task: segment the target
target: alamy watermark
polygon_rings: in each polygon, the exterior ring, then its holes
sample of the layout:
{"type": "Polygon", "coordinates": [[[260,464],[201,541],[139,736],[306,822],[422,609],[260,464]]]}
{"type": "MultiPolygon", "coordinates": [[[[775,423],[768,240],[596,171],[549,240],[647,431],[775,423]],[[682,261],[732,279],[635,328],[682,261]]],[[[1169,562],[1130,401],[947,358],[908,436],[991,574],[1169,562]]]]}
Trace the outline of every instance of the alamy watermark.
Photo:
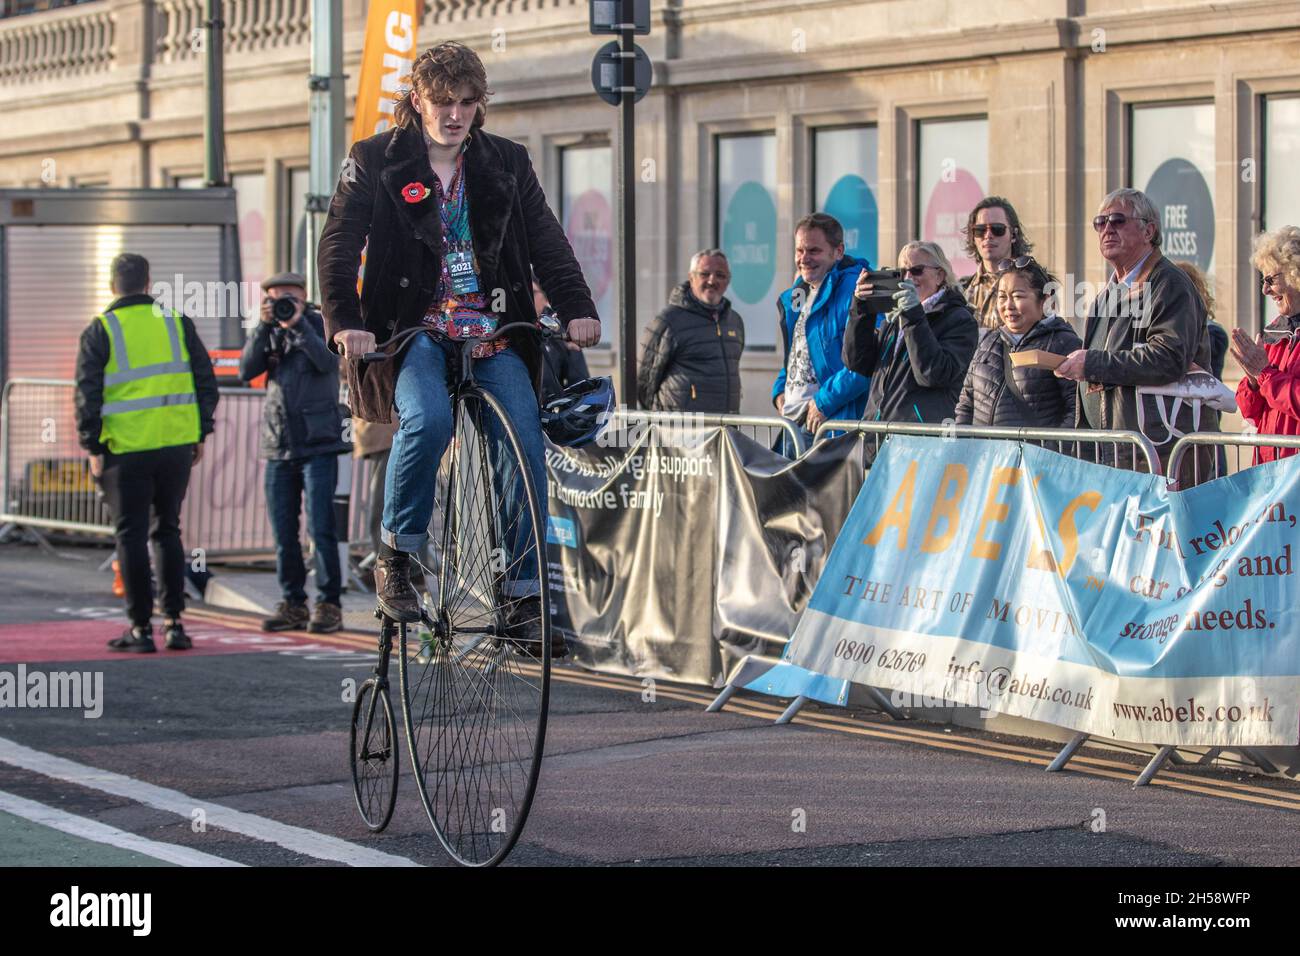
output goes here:
{"type": "Polygon", "coordinates": [[[16,671],[0,671],[0,709],[81,709],[86,719],[98,719],[103,714],[103,671],[29,671],[25,663],[19,663],[16,671]]]}
{"type": "Polygon", "coordinates": [[[155,280],[149,288],[157,310],[183,314],[192,319],[241,318],[245,327],[252,327],[260,318],[261,304],[265,295],[259,283],[250,281],[208,281],[188,280],[179,272],[169,280],[155,280]]]}

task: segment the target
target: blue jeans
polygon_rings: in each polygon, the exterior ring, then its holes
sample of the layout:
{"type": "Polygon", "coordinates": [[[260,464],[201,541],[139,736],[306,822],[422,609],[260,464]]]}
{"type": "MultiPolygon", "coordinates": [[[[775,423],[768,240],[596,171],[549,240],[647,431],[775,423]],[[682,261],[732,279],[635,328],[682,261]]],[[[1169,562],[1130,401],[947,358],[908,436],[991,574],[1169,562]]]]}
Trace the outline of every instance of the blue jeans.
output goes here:
{"type": "MultiPolygon", "coordinates": [[[[424,550],[435,505],[436,478],[439,464],[451,438],[453,428],[447,370],[458,361],[459,345],[420,334],[409,345],[396,381],[394,401],[400,424],[392,444],[386,477],[382,540],[394,550],[418,554],[424,550]]],[[[537,398],[526,366],[514,351],[509,349],[474,363],[475,381],[502,403],[518,435],[539,499],[540,515],[547,515],[544,445],[537,398]]],[[[537,551],[531,547],[533,531],[531,516],[525,510],[515,527],[515,534],[505,544],[510,559],[507,592],[516,598],[540,592],[537,551]]],[[[502,436],[489,434],[489,454],[493,462],[494,482],[499,499],[522,502],[522,483],[516,479],[508,489],[496,460],[503,450],[502,436]]]]}
{"type": "Polygon", "coordinates": [[[277,575],[284,599],[293,604],[305,604],[307,599],[305,588],[306,573],[299,536],[299,517],[305,492],[308,532],[314,545],[317,594],[317,602],[340,603],[341,573],[333,500],[337,477],[337,455],[332,453],[296,459],[266,461],[265,488],[269,516],[277,549],[277,575]]]}

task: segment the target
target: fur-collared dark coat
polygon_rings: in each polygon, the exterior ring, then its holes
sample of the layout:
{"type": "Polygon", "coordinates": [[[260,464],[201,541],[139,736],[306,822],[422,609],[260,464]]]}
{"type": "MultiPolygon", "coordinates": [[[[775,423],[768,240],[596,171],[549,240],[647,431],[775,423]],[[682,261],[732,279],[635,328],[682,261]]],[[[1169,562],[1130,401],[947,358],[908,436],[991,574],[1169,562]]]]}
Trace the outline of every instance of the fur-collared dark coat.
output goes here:
{"type": "MultiPolygon", "coordinates": [[[[394,127],[354,144],[334,195],[318,247],[318,268],[328,344],[337,353],[334,334],[347,329],[368,330],[380,344],[402,330],[419,326],[434,298],[442,257],[442,227],[432,190],[434,178],[420,127],[394,127]],[[403,187],[418,181],[431,191],[423,201],[408,204],[402,196],[403,187]],[[367,258],[359,297],[356,288],[363,245],[367,258]]],[[[588,286],[564,232],[547,203],[524,146],[478,129],[472,133],[463,158],[471,231],[481,284],[491,308],[499,304],[500,323],[537,321],[530,286],[530,268],[565,327],[574,318],[598,318],[588,286]]],[[[389,422],[400,358],[368,365],[351,359],[343,362],[354,416],[369,422],[389,422]]],[[[535,391],[540,388],[542,355],[538,337],[526,332],[506,334],[532,374],[535,391]]]]}

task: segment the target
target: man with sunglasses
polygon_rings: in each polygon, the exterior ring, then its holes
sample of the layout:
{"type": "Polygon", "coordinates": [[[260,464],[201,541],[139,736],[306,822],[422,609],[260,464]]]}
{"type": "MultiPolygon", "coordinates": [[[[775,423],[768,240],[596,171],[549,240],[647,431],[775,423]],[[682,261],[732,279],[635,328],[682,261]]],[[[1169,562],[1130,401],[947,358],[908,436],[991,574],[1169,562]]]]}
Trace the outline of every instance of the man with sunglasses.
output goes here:
{"type": "MultiPolygon", "coordinates": [[[[1080,384],[1075,427],[1143,431],[1156,446],[1163,464],[1179,435],[1196,430],[1193,402],[1181,402],[1172,420],[1160,405],[1165,397],[1139,393],[1139,389],[1171,385],[1184,377],[1193,363],[1207,370],[1211,364],[1205,305],[1188,276],[1162,254],[1159,214],[1148,197],[1140,190],[1121,188],[1107,195],[1093,221],[1102,256],[1112,268],[1110,280],[1088,309],[1082,348],[1071,353],[1055,372],[1080,384]]],[[[1187,455],[1185,470],[1188,485],[1198,466],[1200,476],[1212,474],[1209,448],[1205,457],[1187,455]]],[[[1200,430],[1213,430],[1213,422],[1201,419],[1200,430]]]]}
{"type": "Polygon", "coordinates": [[[964,234],[966,255],[979,263],[976,273],[962,280],[962,288],[981,329],[994,329],[1000,326],[996,305],[996,290],[998,282],[997,265],[1006,259],[1024,257],[1032,251],[1033,246],[1025,237],[1018,215],[1009,201],[1001,196],[988,196],[981,200],[971,211],[964,234]]]}

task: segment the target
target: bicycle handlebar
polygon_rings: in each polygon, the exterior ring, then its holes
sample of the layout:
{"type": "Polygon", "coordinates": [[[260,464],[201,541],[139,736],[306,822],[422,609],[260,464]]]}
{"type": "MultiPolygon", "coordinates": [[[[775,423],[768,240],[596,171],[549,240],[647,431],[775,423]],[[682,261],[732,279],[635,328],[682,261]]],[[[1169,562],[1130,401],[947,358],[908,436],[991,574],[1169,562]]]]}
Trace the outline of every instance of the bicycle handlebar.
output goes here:
{"type": "MultiPolygon", "coordinates": [[[[360,357],[360,361],[370,363],[391,359],[396,353],[396,346],[421,333],[430,331],[427,327],[422,326],[405,330],[386,341],[377,345],[375,351],[363,353],[360,357]]],[[[492,335],[476,340],[478,342],[490,342],[498,338],[510,329],[521,328],[534,332],[545,338],[551,337],[557,334],[540,325],[524,322],[514,322],[498,328],[492,335]]]]}

